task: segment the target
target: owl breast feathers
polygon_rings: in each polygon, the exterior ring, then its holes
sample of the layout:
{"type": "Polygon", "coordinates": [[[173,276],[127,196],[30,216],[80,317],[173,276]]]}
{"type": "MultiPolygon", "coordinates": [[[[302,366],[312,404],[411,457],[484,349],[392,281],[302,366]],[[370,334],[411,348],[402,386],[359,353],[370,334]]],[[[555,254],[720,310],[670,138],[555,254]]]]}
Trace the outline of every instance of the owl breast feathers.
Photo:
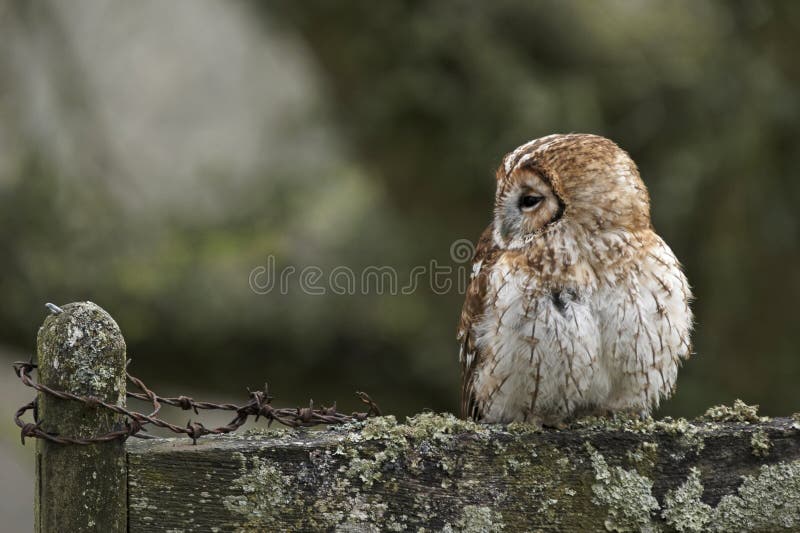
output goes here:
{"type": "Polygon", "coordinates": [[[496,174],[497,188],[493,221],[480,238],[458,331],[462,369],[462,416],[492,423],[524,421],[556,426],[575,416],[623,411],[646,415],[674,390],[680,363],[691,355],[690,287],[674,254],[651,227],[648,193],[630,156],[611,141],[593,134],[550,135],[524,144],[506,156],[496,174]]]}

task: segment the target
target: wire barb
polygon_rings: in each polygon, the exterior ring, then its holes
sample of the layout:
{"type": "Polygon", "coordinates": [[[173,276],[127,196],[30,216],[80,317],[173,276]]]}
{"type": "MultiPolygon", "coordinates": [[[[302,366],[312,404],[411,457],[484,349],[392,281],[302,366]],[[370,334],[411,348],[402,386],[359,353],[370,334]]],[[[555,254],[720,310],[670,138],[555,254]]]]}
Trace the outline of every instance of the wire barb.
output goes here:
{"type": "Polygon", "coordinates": [[[338,425],[364,420],[369,417],[381,415],[380,407],[365,393],[357,391],[356,396],[369,408],[367,412],[355,412],[350,415],[337,412],[336,402],[330,407],[315,408],[312,399],[307,407],[277,408],[272,405],[272,397],[266,384],[263,390],[249,391],[249,401],[242,405],[226,403],[220,404],[195,400],[185,395],[174,397],[161,397],[146,386],[143,382],[126,371],[127,378],[140,392],[127,392],[127,397],[152,404],[153,411],[148,415],[103,400],[94,396],[82,396],[65,391],[57,390],[33,380],[31,374],[38,366],[32,359],[26,362],[18,361],[12,364],[15,373],[23,384],[41,393],[65,400],[78,402],[95,409],[104,409],[127,417],[123,428],[98,436],[85,438],[59,435],[46,432],[38,415],[38,398],[20,407],[14,415],[14,421],[19,428],[23,446],[27,437],[44,439],[57,444],[72,444],[85,445],[126,439],[132,437],[147,439],[154,436],[141,434],[147,431],[147,424],[189,437],[194,445],[204,435],[232,433],[241,428],[252,415],[257,420],[262,417],[266,419],[268,428],[274,421],[291,428],[321,425],[338,425]],[[185,427],[174,425],[157,416],[163,404],[186,410],[192,410],[198,416],[200,410],[218,410],[235,412],[235,416],[228,424],[214,428],[206,428],[202,423],[189,421],[185,427]],[[34,423],[26,422],[21,419],[28,410],[33,412],[34,423]]]}

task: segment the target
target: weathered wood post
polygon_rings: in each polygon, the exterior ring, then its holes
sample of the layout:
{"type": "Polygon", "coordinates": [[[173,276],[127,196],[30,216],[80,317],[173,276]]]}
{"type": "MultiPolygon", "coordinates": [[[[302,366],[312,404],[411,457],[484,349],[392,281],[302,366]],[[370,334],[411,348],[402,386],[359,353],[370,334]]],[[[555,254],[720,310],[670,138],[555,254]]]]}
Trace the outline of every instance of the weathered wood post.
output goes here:
{"type": "Polygon", "coordinates": [[[204,438],[194,447],[186,438],[129,441],[129,532],[208,531],[331,531],[354,532],[410,531],[483,533],[488,532],[582,531],[589,532],[622,531],[669,532],[800,531],[800,419],[759,417],[754,408],[739,402],[733,407],[714,407],[698,420],[586,419],[565,430],[540,429],[523,424],[485,426],[427,412],[399,423],[390,415],[324,431],[290,430],[204,438]]]}
{"type": "MultiPolygon", "coordinates": [[[[125,449],[122,441],[85,445],[62,445],[37,439],[36,466],[35,531],[39,532],[122,531],[127,530],[127,474],[125,449]]],[[[126,392],[125,364],[126,346],[118,326],[108,313],[94,303],[81,302],[65,305],[60,312],[54,307],[54,314],[46,318],[38,333],[37,348],[39,381],[51,387],[85,396],[93,396],[110,403],[125,404],[126,392]]],[[[39,417],[46,432],[85,438],[99,435],[120,428],[123,423],[122,417],[104,409],[93,408],[76,401],[63,400],[40,393],[38,399],[39,417]]]]}

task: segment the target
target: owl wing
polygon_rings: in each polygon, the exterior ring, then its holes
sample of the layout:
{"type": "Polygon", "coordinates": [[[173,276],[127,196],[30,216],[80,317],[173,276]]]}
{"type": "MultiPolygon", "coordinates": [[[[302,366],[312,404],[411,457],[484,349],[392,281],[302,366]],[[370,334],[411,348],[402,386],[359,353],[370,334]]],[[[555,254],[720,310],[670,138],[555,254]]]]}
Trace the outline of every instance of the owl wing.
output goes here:
{"type": "Polygon", "coordinates": [[[611,397],[615,400],[607,407],[612,410],[648,411],[652,407],[657,407],[661,398],[669,397],[676,383],[679,365],[691,355],[690,337],[693,319],[690,307],[691,291],[679,262],[667,244],[651,230],[628,239],[636,244],[639,255],[636,265],[604,298],[605,305],[601,308],[605,358],[615,378],[611,397]]]}
{"type": "Polygon", "coordinates": [[[462,369],[461,408],[461,417],[479,419],[479,413],[475,412],[477,408],[475,401],[473,387],[473,374],[481,355],[477,348],[473,329],[473,325],[483,316],[486,303],[485,299],[487,290],[487,277],[492,265],[496,261],[499,250],[493,242],[493,226],[490,224],[480,237],[474,255],[471,281],[467,289],[465,300],[460,317],[457,338],[460,346],[459,357],[462,369]]]}

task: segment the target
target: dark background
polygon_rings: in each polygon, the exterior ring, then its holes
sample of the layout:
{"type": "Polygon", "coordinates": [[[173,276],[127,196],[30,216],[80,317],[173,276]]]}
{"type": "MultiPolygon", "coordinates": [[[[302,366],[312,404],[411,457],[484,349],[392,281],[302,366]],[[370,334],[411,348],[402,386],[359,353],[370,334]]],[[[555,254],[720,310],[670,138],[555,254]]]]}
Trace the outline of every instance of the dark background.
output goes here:
{"type": "Polygon", "coordinates": [[[254,294],[247,281],[251,272],[273,254],[279,267],[391,266],[403,281],[415,265],[452,264],[449,245],[459,238],[476,239],[490,219],[495,167],[504,153],[530,139],[554,132],[591,132],[610,137],[632,154],[652,195],[654,225],[684,264],[696,295],[695,357],[682,369],[677,394],[660,413],[693,417],[710,405],[741,398],[774,415],[800,410],[796,394],[800,365],[799,137],[800,127],[800,2],[545,2],[429,2],[5,2],[0,9],[0,243],[0,339],[9,352],[29,354],[47,301],[94,300],[116,317],[127,339],[134,372],[166,394],[207,392],[235,401],[245,397],[245,389],[268,381],[280,405],[314,400],[354,409],[353,390],[368,390],[388,412],[403,415],[423,409],[456,410],[459,372],[454,332],[462,298],[455,290],[441,296],[424,284],[411,295],[307,295],[295,285],[287,293],[254,294]]]}

